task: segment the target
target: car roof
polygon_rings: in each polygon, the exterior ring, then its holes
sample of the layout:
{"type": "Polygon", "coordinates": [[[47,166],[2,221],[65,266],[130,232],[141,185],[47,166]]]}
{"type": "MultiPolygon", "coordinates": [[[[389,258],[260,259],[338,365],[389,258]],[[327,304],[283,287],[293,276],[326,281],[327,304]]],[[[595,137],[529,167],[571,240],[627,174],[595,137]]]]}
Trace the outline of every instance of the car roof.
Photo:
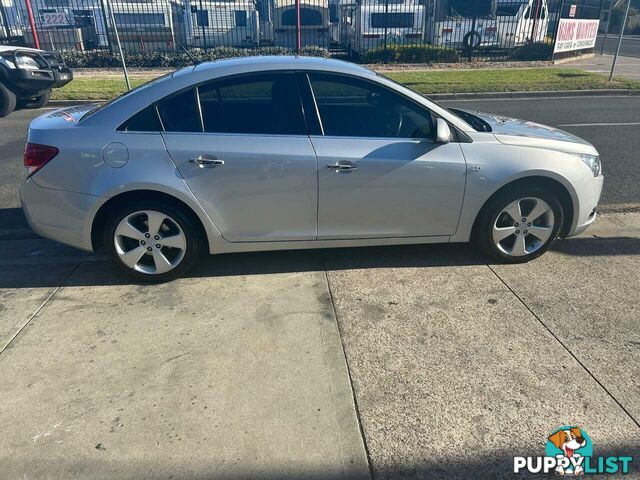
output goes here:
{"type": "Polygon", "coordinates": [[[238,58],[219,60],[198,64],[193,69],[194,72],[205,71],[215,69],[235,69],[239,67],[247,68],[247,71],[300,69],[311,70],[321,70],[362,75],[376,75],[371,70],[362,66],[346,61],[320,57],[296,56],[253,56],[238,58]]]}
{"type": "Polygon", "coordinates": [[[39,53],[46,52],[43,50],[26,47],[16,46],[4,45],[0,45],[0,52],[8,52],[18,50],[33,52],[37,52],[39,53]]]}

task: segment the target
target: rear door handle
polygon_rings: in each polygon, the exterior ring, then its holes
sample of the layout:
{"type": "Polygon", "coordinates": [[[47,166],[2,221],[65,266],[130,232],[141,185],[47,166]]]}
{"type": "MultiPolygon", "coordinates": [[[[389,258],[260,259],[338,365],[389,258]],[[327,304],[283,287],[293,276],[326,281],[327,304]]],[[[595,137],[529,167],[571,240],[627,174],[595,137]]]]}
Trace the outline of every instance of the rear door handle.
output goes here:
{"type": "Polygon", "coordinates": [[[357,166],[350,164],[346,164],[336,163],[334,164],[329,164],[328,163],[327,168],[332,169],[338,171],[348,171],[357,170],[358,168],[357,166]]]}
{"type": "Polygon", "coordinates": [[[197,165],[201,168],[208,168],[217,166],[224,165],[224,160],[219,159],[215,157],[210,157],[201,155],[195,158],[190,159],[189,162],[197,165]]]}

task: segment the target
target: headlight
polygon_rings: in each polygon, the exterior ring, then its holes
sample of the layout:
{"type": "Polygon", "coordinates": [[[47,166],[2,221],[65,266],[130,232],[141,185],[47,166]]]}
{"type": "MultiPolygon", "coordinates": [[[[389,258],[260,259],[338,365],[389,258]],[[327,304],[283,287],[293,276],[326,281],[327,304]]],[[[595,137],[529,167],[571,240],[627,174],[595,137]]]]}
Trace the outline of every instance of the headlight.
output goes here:
{"type": "Polygon", "coordinates": [[[16,63],[17,68],[28,69],[39,69],[40,67],[34,58],[26,55],[16,55],[16,63]]]}
{"type": "Polygon", "coordinates": [[[599,156],[584,154],[579,156],[585,164],[590,168],[593,173],[594,177],[598,176],[602,173],[601,162],[599,156]]]}

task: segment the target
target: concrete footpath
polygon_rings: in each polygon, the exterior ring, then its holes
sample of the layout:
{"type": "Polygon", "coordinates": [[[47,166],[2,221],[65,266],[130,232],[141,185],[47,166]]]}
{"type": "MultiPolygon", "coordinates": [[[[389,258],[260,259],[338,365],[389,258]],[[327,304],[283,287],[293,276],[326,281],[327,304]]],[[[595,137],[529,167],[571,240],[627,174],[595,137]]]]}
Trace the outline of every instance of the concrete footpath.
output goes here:
{"type": "Polygon", "coordinates": [[[591,437],[598,455],[632,455],[636,461],[631,479],[640,477],[640,309],[637,289],[640,284],[640,213],[601,215],[594,227],[579,237],[563,240],[538,260],[525,265],[487,265],[465,246],[439,246],[385,250],[374,249],[357,256],[333,255],[328,263],[330,281],[367,445],[375,479],[446,479],[513,478],[513,456],[543,456],[546,437],[562,425],[580,425],[591,437]]]}
{"type": "MultiPolygon", "coordinates": [[[[557,64],[556,68],[575,68],[587,71],[587,72],[596,73],[609,76],[614,56],[609,54],[600,55],[599,53],[591,57],[557,64]]],[[[615,70],[615,77],[620,78],[625,78],[631,80],[640,80],[640,56],[623,56],[623,54],[618,57],[615,70]]],[[[640,54],[640,38],[634,41],[638,45],[638,54],[640,54]]]]}
{"type": "Polygon", "coordinates": [[[640,283],[640,213],[603,214],[591,230],[576,238],[561,241],[539,260],[521,266],[488,265],[465,244],[240,254],[206,258],[189,277],[161,286],[136,286],[118,274],[102,257],[82,255],[42,239],[0,240],[0,427],[0,479],[367,479],[371,470],[375,479],[427,479],[512,478],[513,456],[543,455],[547,435],[562,425],[579,425],[591,436],[596,456],[629,455],[636,457],[632,478],[637,478],[640,459],[640,315],[637,287],[640,283]]]}
{"type": "Polygon", "coordinates": [[[23,252],[22,260],[39,259],[36,263],[6,261],[16,250],[1,242],[3,265],[0,269],[0,372],[3,380],[0,398],[0,479],[108,479],[293,478],[369,479],[367,461],[355,413],[352,392],[324,272],[313,260],[290,266],[287,272],[277,273],[278,267],[287,261],[285,255],[263,256],[259,261],[273,273],[252,273],[248,259],[228,257],[199,269],[200,278],[189,278],[160,286],[132,286],[103,261],[76,262],[64,248],[55,258],[45,248],[36,242],[32,252],[23,252]]]}

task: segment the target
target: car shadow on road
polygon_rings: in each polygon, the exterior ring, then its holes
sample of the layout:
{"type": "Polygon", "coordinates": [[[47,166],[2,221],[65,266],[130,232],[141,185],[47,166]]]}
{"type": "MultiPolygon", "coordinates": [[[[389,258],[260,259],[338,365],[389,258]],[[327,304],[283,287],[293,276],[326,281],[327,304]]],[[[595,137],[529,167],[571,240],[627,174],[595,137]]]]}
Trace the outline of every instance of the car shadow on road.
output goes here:
{"type": "MultiPolygon", "coordinates": [[[[232,276],[267,275],[284,273],[360,269],[446,267],[485,264],[484,260],[471,248],[463,243],[454,245],[423,245],[304,250],[240,253],[217,255],[203,257],[196,267],[186,274],[184,278],[210,278],[232,276]]],[[[106,261],[83,262],[64,281],[65,286],[113,285],[135,283],[110,262],[106,261]]],[[[0,287],[9,286],[22,287],[18,274],[10,278],[0,279],[0,287]]]]}
{"type": "MultiPolygon", "coordinates": [[[[434,244],[397,246],[299,250],[226,254],[204,257],[192,271],[187,274],[186,278],[200,278],[245,275],[261,275],[292,272],[361,269],[447,267],[481,265],[488,263],[470,244],[434,244]]],[[[88,254],[78,251],[78,256],[70,257],[70,248],[42,239],[29,230],[21,210],[17,208],[0,209],[0,288],[20,288],[74,286],[124,285],[136,283],[101,256],[88,254]],[[2,252],[2,240],[21,240],[38,239],[39,243],[34,249],[43,255],[39,260],[36,254],[27,259],[11,258],[11,252],[2,252]]],[[[640,237],[606,237],[584,236],[560,240],[551,249],[562,255],[583,257],[601,256],[640,255],[640,237]]]]}
{"type": "MultiPolygon", "coordinates": [[[[432,480],[483,479],[541,478],[541,474],[532,474],[523,469],[514,475],[514,457],[532,457],[531,464],[535,466],[538,458],[545,455],[543,436],[539,450],[519,449],[517,439],[513,444],[512,450],[479,454],[472,452],[456,457],[449,452],[443,451],[440,458],[420,459],[420,452],[414,452],[406,456],[413,461],[398,459],[387,465],[378,464],[375,454],[370,460],[373,464],[370,472],[354,472],[347,468],[342,472],[330,472],[311,467],[296,468],[297,459],[290,459],[288,468],[264,469],[258,470],[253,459],[248,459],[245,465],[241,459],[234,467],[221,468],[209,459],[200,457],[202,452],[193,453],[187,458],[182,458],[178,452],[163,469],[163,458],[156,461],[124,460],[114,456],[108,461],[100,457],[113,448],[110,444],[100,444],[101,449],[82,460],[60,457],[55,460],[54,472],[63,467],[65,472],[73,472],[77,474],[66,478],[87,478],[97,476],[116,478],[173,478],[185,480],[231,480],[259,478],[265,480],[364,480],[368,478],[375,480],[391,479],[398,480],[409,480],[428,479],[432,480]],[[174,475],[167,474],[175,471],[174,475]]],[[[594,445],[594,459],[589,463],[594,468],[599,468],[598,458],[616,457],[616,466],[621,469],[623,464],[618,461],[619,457],[636,459],[640,453],[639,445],[633,444],[606,448],[594,445]]],[[[52,459],[22,458],[14,456],[9,461],[28,465],[26,471],[39,472],[51,472],[52,466],[47,463],[52,459]]],[[[636,462],[626,460],[630,479],[640,470],[636,462]]],[[[29,478],[41,478],[38,474],[29,478]]],[[[553,470],[548,474],[555,477],[553,470]]]]}
{"type": "MultiPolygon", "coordinates": [[[[203,278],[246,275],[263,275],[295,272],[390,268],[426,268],[482,265],[488,262],[469,244],[438,244],[434,245],[421,245],[280,251],[225,254],[203,257],[196,267],[185,276],[189,278],[203,278]]],[[[44,258],[39,262],[24,264],[8,262],[0,266],[0,288],[20,288],[72,286],[126,285],[136,283],[103,257],[89,255],[76,261],[44,258]]],[[[558,241],[551,250],[565,256],[588,257],[634,255],[640,254],[640,238],[628,237],[579,237],[558,241]]]]}

